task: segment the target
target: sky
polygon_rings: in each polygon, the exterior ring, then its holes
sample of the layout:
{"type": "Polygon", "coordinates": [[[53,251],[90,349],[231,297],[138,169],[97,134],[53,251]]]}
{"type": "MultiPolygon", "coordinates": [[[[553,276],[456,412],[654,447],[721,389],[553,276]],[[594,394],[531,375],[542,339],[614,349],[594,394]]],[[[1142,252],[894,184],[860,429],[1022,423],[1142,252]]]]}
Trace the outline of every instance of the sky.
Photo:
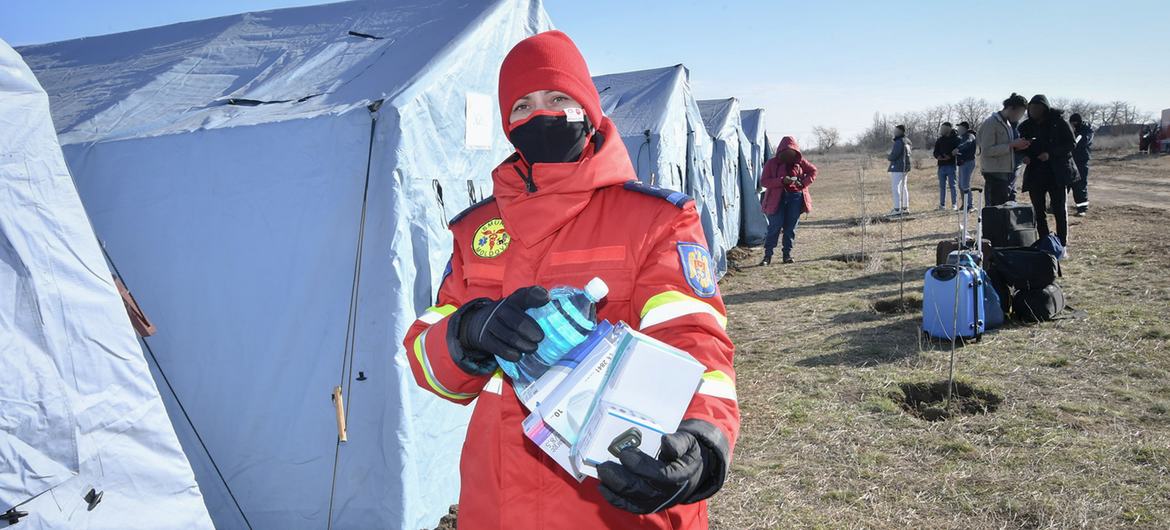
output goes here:
{"type": "MultiPolygon", "coordinates": [[[[863,131],[875,114],[911,111],[972,96],[999,102],[1012,92],[1101,101],[1125,100],[1152,114],[1170,105],[1170,14],[1165,0],[1023,0],[911,1],[650,0],[544,0],[554,24],[577,41],[594,75],[683,64],[689,68],[697,99],[739,97],[742,109],[765,107],[768,130],[773,137],[792,135],[809,144],[813,126],[836,127],[848,141],[863,131]]],[[[203,0],[196,2],[145,0],[0,0],[0,37],[15,46],[118,32],[234,13],[324,3],[319,0],[203,0]]]]}

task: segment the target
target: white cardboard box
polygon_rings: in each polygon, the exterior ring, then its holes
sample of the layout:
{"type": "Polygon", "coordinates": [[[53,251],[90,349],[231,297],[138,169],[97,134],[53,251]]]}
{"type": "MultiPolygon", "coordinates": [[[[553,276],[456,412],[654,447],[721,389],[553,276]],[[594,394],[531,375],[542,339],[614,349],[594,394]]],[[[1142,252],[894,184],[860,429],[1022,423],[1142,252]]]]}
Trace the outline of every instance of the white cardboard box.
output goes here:
{"type": "Polygon", "coordinates": [[[539,412],[532,412],[525,420],[522,425],[527,437],[535,443],[559,465],[580,483],[586,477],[575,469],[572,462],[572,446],[547,425],[542,419],[539,412]]]}
{"type": "MultiPolygon", "coordinates": [[[[644,429],[641,448],[649,454],[656,455],[662,433],[672,433],[676,431],[700,384],[705,367],[685,352],[660,341],[625,327],[623,331],[612,366],[588,416],[589,420],[585,430],[580,433],[579,441],[573,448],[573,464],[579,472],[595,477],[595,464],[603,461],[614,436],[620,435],[624,430],[616,431],[622,424],[628,429],[644,429]],[[645,435],[653,437],[656,431],[658,439],[648,440],[645,435]]],[[[618,461],[611,454],[609,460],[618,461]]]]}
{"type": "Polygon", "coordinates": [[[621,342],[611,369],[597,399],[635,411],[674,432],[682,418],[701,382],[705,367],[686,352],[628,328],[621,342]]]}
{"type": "Polygon", "coordinates": [[[588,414],[593,406],[597,393],[604,383],[617,351],[620,342],[628,330],[628,326],[623,323],[614,326],[604,323],[609,332],[598,338],[573,371],[538,405],[537,409],[545,422],[571,444],[576,444],[580,432],[588,420],[588,414]]]}
{"type": "Polygon", "coordinates": [[[573,465],[578,473],[596,478],[597,474],[596,466],[605,461],[619,462],[618,456],[610,448],[620,450],[613,445],[620,438],[619,444],[636,447],[650,456],[656,457],[660,448],[662,436],[667,432],[651,419],[625,408],[610,403],[602,402],[596,406],[578,443],[573,450],[573,465]]]}

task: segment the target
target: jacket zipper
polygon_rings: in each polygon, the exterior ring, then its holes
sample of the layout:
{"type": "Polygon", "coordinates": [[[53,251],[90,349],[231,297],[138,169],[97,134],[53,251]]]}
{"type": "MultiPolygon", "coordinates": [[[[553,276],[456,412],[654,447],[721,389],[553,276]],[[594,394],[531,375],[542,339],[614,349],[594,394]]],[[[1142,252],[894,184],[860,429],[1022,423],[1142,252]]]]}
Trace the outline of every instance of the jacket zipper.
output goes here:
{"type": "Polygon", "coordinates": [[[517,173],[520,175],[526,186],[526,190],[530,193],[535,193],[537,190],[533,177],[532,178],[531,173],[527,175],[517,166],[513,166],[517,173]]]}

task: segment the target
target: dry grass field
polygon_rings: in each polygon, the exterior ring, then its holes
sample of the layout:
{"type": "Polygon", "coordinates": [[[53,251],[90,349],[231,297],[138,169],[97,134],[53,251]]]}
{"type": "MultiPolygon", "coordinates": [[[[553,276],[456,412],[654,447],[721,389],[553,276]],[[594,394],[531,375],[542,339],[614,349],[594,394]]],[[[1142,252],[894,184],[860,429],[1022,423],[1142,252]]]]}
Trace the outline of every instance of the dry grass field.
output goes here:
{"type": "Polygon", "coordinates": [[[1170,247],[1170,157],[1153,158],[1116,152],[1099,154],[1092,169],[1090,194],[1093,206],[1087,218],[1071,218],[1070,254],[1059,282],[1080,316],[1037,325],[1011,324],[955,351],[957,379],[1000,400],[993,412],[956,415],[945,421],[925,421],[902,407],[910,385],[945,381],[952,352],[949,344],[924,342],[919,336],[922,277],[934,259],[934,245],[957,231],[956,213],[936,211],[937,181],[929,160],[911,175],[913,220],[859,223],[863,210],[870,215],[890,209],[889,186],[883,161],[858,155],[809,156],[822,170],[812,189],[816,210],[804,219],[797,236],[796,264],[756,267],[762,251],[737,249],[738,267],[720,283],[730,314],[729,330],[737,348],[738,391],[743,417],[731,478],[712,504],[712,528],[727,530],[775,528],[1169,528],[1170,524],[1170,247]],[[910,309],[899,312],[900,292],[910,309]],[[863,251],[870,259],[855,261],[863,251]]]}

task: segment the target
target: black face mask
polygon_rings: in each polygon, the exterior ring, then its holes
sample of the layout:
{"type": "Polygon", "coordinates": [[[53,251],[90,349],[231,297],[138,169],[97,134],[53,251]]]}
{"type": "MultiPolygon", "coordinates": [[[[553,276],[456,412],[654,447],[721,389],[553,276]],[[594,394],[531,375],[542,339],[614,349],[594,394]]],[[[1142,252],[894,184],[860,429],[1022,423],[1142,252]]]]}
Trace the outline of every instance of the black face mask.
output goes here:
{"type": "Polygon", "coordinates": [[[568,122],[566,115],[538,115],[513,129],[508,137],[516,149],[529,164],[544,163],[565,163],[578,161],[584,149],[589,134],[592,128],[587,116],[580,122],[568,122]]]}

